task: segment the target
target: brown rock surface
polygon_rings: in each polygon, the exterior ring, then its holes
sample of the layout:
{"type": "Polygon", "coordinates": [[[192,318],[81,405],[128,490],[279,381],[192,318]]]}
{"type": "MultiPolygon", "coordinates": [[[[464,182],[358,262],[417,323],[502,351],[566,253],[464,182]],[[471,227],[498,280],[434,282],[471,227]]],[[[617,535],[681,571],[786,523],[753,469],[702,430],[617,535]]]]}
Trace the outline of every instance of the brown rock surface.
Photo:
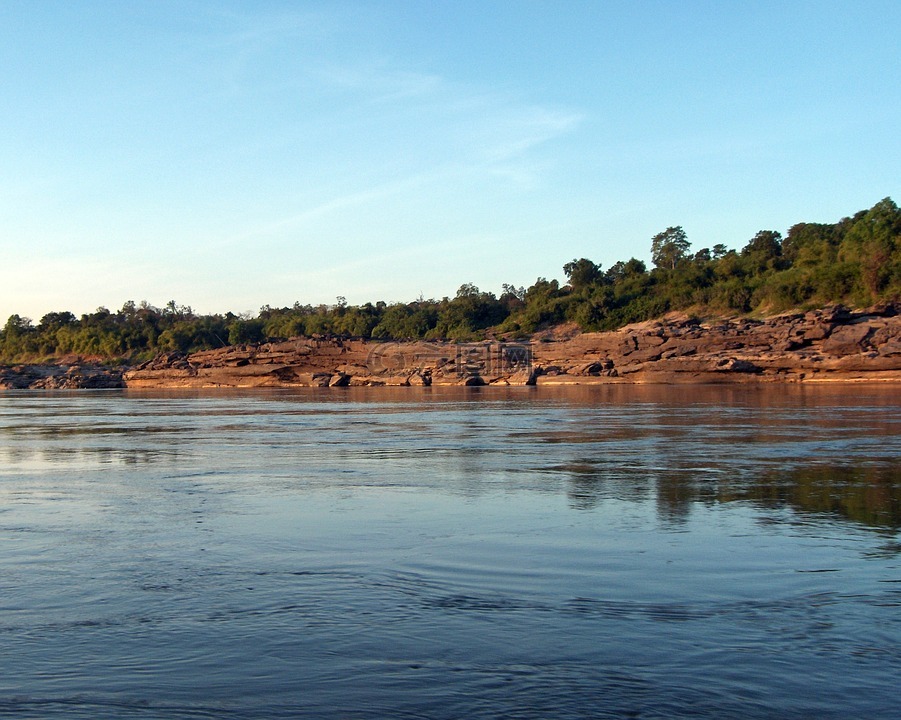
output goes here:
{"type": "Polygon", "coordinates": [[[500,341],[460,344],[441,342],[384,342],[334,338],[301,338],[258,345],[241,345],[187,355],[179,353],[164,354],[125,373],[93,367],[75,366],[20,366],[0,369],[0,388],[114,387],[151,388],[333,387],[377,385],[509,385],[606,383],[717,383],[843,381],[901,381],[901,306],[889,305],[855,313],[841,307],[782,315],[763,320],[736,318],[704,322],[681,315],[630,325],[613,332],[579,333],[572,325],[544,331],[525,342],[500,341]]]}
{"type": "Polygon", "coordinates": [[[121,388],[126,387],[120,370],[112,369],[90,364],[68,364],[48,365],[18,365],[10,367],[0,366],[0,390],[25,389],[92,389],[121,388]]]}
{"type": "Polygon", "coordinates": [[[178,354],[162,355],[126,373],[126,382],[129,388],[224,387],[390,386],[467,385],[488,384],[520,385],[535,384],[535,375],[527,363],[528,346],[518,343],[492,342],[461,344],[442,342],[385,342],[328,338],[296,338],[290,341],[252,346],[244,345],[186,355],[178,354]]]}
{"type": "Polygon", "coordinates": [[[433,342],[387,343],[321,338],[230,348],[191,355],[161,357],[125,375],[128,387],[230,387],[352,385],[510,385],[584,383],[672,383],[717,382],[901,380],[901,317],[890,307],[855,313],[839,307],[756,320],[743,318],[723,319],[708,323],[677,315],[604,333],[577,333],[572,328],[544,331],[525,344],[496,342],[459,345],[433,342]],[[525,348],[529,357],[516,357],[525,348]]]}
{"type": "Polygon", "coordinates": [[[861,312],[853,312],[841,307],[777,316],[766,320],[734,319],[705,323],[679,316],[632,325],[610,333],[586,333],[561,342],[533,344],[533,360],[541,368],[555,368],[555,373],[542,374],[538,384],[558,384],[568,382],[716,382],[901,380],[901,321],[893,305],[861,312]],[[611,362],[618,375],[614,378],[606,375],[593,377],[597,362],[611,362]]]}

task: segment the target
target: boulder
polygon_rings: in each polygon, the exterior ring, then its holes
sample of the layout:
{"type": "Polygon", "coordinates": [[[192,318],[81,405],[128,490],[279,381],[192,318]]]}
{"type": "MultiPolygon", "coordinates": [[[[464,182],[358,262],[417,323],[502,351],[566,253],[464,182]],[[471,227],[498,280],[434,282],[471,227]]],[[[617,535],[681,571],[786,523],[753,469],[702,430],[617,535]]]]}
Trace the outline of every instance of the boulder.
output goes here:
{"type": "Polygon", "coordinates": [[[351,379],[350,375],[340,372],[332,375],[328,382],[328,387],[345,387],[349,385],[351,379]]]}
{"type": "Polygon", "coordinates": [[[822,344],[823,352],[835,355],[845,355],[863,352],[865,340],[875,330],[868,322],[859,322],[854,324],[843,325],[836,328],[822,344]]]}
{"type": "Polygon", "coordinates": [[[603,362],[594,361],[586,364],[580,365],[570,370],[570,373],[574,375],[591,376],[598,376],[605,370],[603,362]]]}
{"type": "Polygon", "coordinates": [[[407,384],[411,386],[427,386],[431,385],[431,373],[427,371],[422,372],[416,371],[407,377],[407,384]]]}

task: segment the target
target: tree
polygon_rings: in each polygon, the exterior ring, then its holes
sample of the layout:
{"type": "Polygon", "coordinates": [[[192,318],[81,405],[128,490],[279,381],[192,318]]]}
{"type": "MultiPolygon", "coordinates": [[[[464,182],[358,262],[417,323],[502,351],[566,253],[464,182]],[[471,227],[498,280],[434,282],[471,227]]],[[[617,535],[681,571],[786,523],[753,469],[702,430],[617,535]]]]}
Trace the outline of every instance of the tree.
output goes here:
{"type": "Polygon", "coordinates": [[[455,340],[464,340],[473,339],[479,332],[499,323],[505,319],[508,313],[505,306],[490,292],[481,292],[474,284],[468,283],[461,286],[453,300],[442,302],[432,337],[443,337],[455,340]]]}
{"type": "Polygon", "coordinates": [[[647,270],[645,263],[633,257],[626,261],[623,267],[623,276],[627,278],[645,274],[647,270]]]}
{"type": "Polygon", "coordinates": [[[502,293],[498,301],[507,309],[508,313],[514,312],[524,306],[525,288],[521,286],[518,288],[514,285],[504,283],[502,286],[502,293]]]}
{"type": "Polygon", "coordinates": [[[34,349],[29,341],[35,334],[36,330],[29,318],[15,314],[10,316],[0,333],[0,348],[6,355],[13,356],[22,353],[28,353],[34,349]]]}
{"type": "Polygon", "coordinates": [[[779,232],[762,230],[755,234],[755,235],[741,251],[741,255],[746,257],[754,255],[761,256],[768,259],[774,258],[780,256],[782,249],[781,245],[782,241],[782,237],[779,232]]]}
{"type": "Polygon", "coordinates": [[[897,250],[901,250],[901,211],[890,198],[885,198],[855,221],[848,230],[840,245],[838,255],[839,260],[858,263],[863,283],[872,298],[878,298],[889,282],[893,269],[893,259],[897,250]]]}
{"type": "Polygon", "coordinates": [[[261,342],[265,339],[263,332],[264,325],[262,320],[255,319],[250,319],[246,320],[234,320],[228,327],[228,342],[233,345],[240,344],[261,342]]]}
{"type": "Polygon", "coordinates": [[[681,226],[669,227],[669,228],[653,237],[651,249],[652,259],[656,267],[674,269],[679,261],[685,259],[690,248],[686,233],[681,226]]]}
{"type": "Polygon", "coordinates": [[[727,246],[721,243],[718,243],[713,246],[712,251],[712,256],[714,260],[718,260],[725,256],[728,252],[727,246]]]}
{"type": "Polygon", "coordinates": [[[798,223],[790,228],[786,237],[782,243],[782,254],[792,265],[813,266],[820,264],[826,264],[834,261],[838,245],[841,240],[841,234],[836,225],[817,223],[798,223]]]}
{"type": "Polygon", "coordinates": [[[582,258],[565,264],[563,268],[564,272],[567,276],[570,286],[575,290],[590,286],[602,278],[602,273],[601,268],[589,259],[582,258]]]}
{"type": "Polygon", "coordinates": [[[752,272],[760,274],[769,268],[774,268],[782,254],[782,237],[779,232],[763,230],[757,233],[741,251],[741,256],[747,259],[750,264],[752,272]]]}
{"type": "Polygon", "coordinates": [[[607,281],[615,284],[634,276],[646,274],[647,269],[645,263],[633,257],[629,260],[625,262],[621,261],[616,262],[606,271],[605,276],[607,281]]]}
{"type": "Polygon", "coordinates": [[[4,327],[4,332],[9,336],[18,335],[30,331],[32,328],[32,322],[30,318],[24,317],[17,314],[14,314],[9,317],[4,327]]]}
{"type": "Polygon", "coordinates": [[[77,319],[71,312],[65,311],[61,312],[53,312],[45,314],[40,320],[39,329],[43,332],[54,332],[61,327],[68,326],[74,324],[77,319]]]}

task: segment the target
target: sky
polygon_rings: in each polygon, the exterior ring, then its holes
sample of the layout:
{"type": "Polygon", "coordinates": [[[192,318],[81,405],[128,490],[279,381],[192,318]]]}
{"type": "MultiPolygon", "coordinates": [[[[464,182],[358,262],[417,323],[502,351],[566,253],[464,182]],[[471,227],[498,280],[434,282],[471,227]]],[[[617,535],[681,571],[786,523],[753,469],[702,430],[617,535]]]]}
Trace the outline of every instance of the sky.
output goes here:
{"type": "Polygon", "coordinates": [[[37,321],[51,310],[80,314],[142,301],[161,307],[172,299],[201,313],[256,313],[264,305],[394,302],[453,296],[464,282],[499,295],[503,283],[527,287],[540,277],[565,279],[562,266],[585,256],[603,267],[634,257],[649,262],[651,237],[670,226],[682,225],[694,250],[720,243],[739,250],[759,229],[785,231],[796,222],[835,222],[888,196],[901,203],[901,4],[895,0],[758,2],[679,0],[443,1],[198,1],[0,0],[0,322],[15,313],[37,321]]]}

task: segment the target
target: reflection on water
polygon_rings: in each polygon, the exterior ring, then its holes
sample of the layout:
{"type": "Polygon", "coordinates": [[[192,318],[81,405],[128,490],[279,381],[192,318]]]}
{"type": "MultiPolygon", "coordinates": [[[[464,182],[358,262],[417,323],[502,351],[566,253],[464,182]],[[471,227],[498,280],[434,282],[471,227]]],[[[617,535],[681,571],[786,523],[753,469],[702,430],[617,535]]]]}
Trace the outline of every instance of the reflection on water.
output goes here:
{"type": "Polygon", "coordinates": [[[901,391],[889,386],[753,388],[612,386],[565,388],[401,388],[215,393],[84,392],[0,394],[0,717],[272,718],[285,717],[700,717],[895,718],[895,684],[901,670],[901,391]]]}
{"type": "Polygon", "coordinates": [[[770,503],[785,504],[809,513],[821,513],[838,518],[845,518],[865,525],[897,531],[901,526],[901,468],[897,459],[886,458],[866,466],[811,466],[792,469],[781,476],[765,477],[746,494],[748,498],[770,503]]]}
{"type": "Polygon", "coordinates": [[[654,472],[642,467],[619,469],[615,472],[584,461],[545,468],[549,471],[566,473],[570,478],[567,494],[574,508],[590,510],[611,497],[641,501],[653,494],[661,518],[672,522],[687,517],[698,503],[752,502],[767,507],[787,506],[799,511],[853,521],[868,526],[896,531],[901,527],[901,470],[896,459],[886,458],[861,466],[843,466],[841,462],[824,466],[817,464],[763,471],[758,475],[735,480],[708,468],[691,472],[654,472]]]}

